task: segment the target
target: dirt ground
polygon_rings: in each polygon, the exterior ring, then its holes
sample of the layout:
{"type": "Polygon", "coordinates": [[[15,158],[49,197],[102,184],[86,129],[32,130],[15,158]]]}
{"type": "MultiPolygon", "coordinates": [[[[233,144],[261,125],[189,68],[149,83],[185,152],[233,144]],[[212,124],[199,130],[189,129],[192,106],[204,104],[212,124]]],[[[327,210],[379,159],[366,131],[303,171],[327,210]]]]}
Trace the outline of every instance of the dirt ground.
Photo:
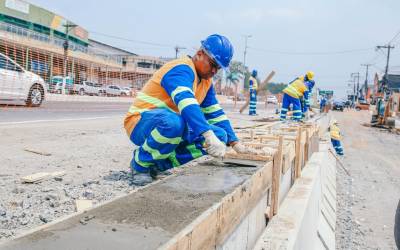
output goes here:
{"type": "MultiPolygon", "coordinates": [[[[91,200],[96,205],[131,192],[136,188],[131,182],[129,166],[134,145],[130,142],[123,127],[123,112],[120,117],[116,116],[89,120],[53,122],[23,123],[0,125],[0,242],[19,235],[25,231],[52,221],[56,219],[76,212],[75,199],[84,199],[91,200]],[[65,171],[66,175],[59,178],[50,179],[36,184],[27,184],[21,183],[20,177],[40,172],[54,172],[57,171],[65,171]],[[25,150],[33,150],[44,154],[36,154],[25,150]]],[[[263,118],[263,111],[258,117],[250,117],[245,114],[241,115],[236,112],[227,112],[234,125],[246,126],[256,124],[250,120],[263,118]]]]}
{"type": "Polygon", "coordinates": [[[349,171],[350,177],[338,167],[337,186],[337,207],[338,213],[336,239],[337,249],[396,249],[393,230],[396,207],[400,197],[400,136],[380,129],[366,127],[361,124],[369,121],[370,115],[368,111],[346,111],[342,112],[333,112],[334,117],[339,121],[339,125],[343,134],[343,143],[345,156],[341,159],[345,167],[349,171]]]}

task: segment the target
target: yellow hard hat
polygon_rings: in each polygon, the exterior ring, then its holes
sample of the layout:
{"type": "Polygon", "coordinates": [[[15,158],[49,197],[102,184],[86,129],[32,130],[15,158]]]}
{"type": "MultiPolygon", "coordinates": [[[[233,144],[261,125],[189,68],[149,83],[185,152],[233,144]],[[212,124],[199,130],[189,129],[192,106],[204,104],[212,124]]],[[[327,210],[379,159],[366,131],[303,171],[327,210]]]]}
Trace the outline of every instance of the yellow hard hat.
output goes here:
{"type": "Polygon", "coordinates": [[[312,71],[308,71],[306,74],[307,78],[310,80],[312,80],[314,76],[314,72],[312,71]]]}

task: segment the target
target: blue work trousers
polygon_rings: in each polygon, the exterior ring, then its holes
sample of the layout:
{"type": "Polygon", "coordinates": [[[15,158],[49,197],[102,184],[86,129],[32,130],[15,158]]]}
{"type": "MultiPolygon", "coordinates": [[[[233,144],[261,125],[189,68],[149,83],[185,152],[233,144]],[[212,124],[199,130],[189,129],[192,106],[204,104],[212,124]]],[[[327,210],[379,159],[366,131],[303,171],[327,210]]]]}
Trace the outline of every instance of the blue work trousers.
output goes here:
{"type": "Polygon", "coordinates": [[[249,115],[256,115],[257,98],[257,91],[254,89],[250,89],[250,94],[249,111],[249,115]]]}
{"type": "Polygon", "coordinates": [[[282,105],[280,117],[281,120],[286,120],[286,116],[290,106],[292,103],[293,111],[293,120],[301,120],[302,116],[302,110],[301,103],[299,98],[295,98],[285,93],[283,96],[283,100],[282,105]]]}
{"type": "Polygon", "coordinates": [[[340,140],[332,139],[331,139],[332,144],[335,150],[338,155],[344,155],[343,147],[342,147],[341,142],[340,140]]]}
{"type": "MultiPolygon", "coordinates": [[[[182,117],[178,114],[169,110],[159,108],[141,113],[141,118],[131,134],[130,139],[135,145],[139,146],[133,153],[133,158],[131,162],[131,167],[138,172],[145,173],[149,172],[151,168],[155,167],[159,171],[163,171],[171,168],[176,167],[207,154],[203,148],[204,136],[196,136],[191,128],[187,126],[182,117]]],[[[224,129],[213,125],[209,125],[215,134],[222,142],[227,143],[227,134],[224,129]]]]}

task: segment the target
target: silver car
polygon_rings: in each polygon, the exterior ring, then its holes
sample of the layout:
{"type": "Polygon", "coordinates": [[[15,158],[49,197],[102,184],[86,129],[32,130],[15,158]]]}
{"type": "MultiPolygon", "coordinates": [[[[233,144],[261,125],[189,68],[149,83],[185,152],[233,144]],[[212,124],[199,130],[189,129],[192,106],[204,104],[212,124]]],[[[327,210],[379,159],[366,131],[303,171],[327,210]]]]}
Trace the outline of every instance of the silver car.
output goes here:
{"type": "Polygon", "coordinates": [[[46,87],[44,80],[39,76],[31,72],[26,70],[14,61],[5,55],[0,52],[0,100],[2,103],[15,102],[22,102],[29,106],[35,107],[40,106],[45,99],[45,91],[46,87]]]}

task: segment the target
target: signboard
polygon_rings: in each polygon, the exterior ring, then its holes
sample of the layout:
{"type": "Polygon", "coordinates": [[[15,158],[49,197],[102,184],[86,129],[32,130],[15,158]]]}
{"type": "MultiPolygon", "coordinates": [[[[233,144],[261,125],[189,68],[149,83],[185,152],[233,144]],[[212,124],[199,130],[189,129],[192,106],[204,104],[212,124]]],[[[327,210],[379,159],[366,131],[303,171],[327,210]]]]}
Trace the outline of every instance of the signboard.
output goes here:
{"type": "Polygon", "coordinates": [[[334,91],[330,90],[319,90],[319,95],[333,95],[334,91]]]}
{"type": "Polygon", "coordinates": [[[7,8],[21,12],[27,14],[29,14],[30,4],[24,1],[20,0],[6,0],[5,5],[7,8]]]}

